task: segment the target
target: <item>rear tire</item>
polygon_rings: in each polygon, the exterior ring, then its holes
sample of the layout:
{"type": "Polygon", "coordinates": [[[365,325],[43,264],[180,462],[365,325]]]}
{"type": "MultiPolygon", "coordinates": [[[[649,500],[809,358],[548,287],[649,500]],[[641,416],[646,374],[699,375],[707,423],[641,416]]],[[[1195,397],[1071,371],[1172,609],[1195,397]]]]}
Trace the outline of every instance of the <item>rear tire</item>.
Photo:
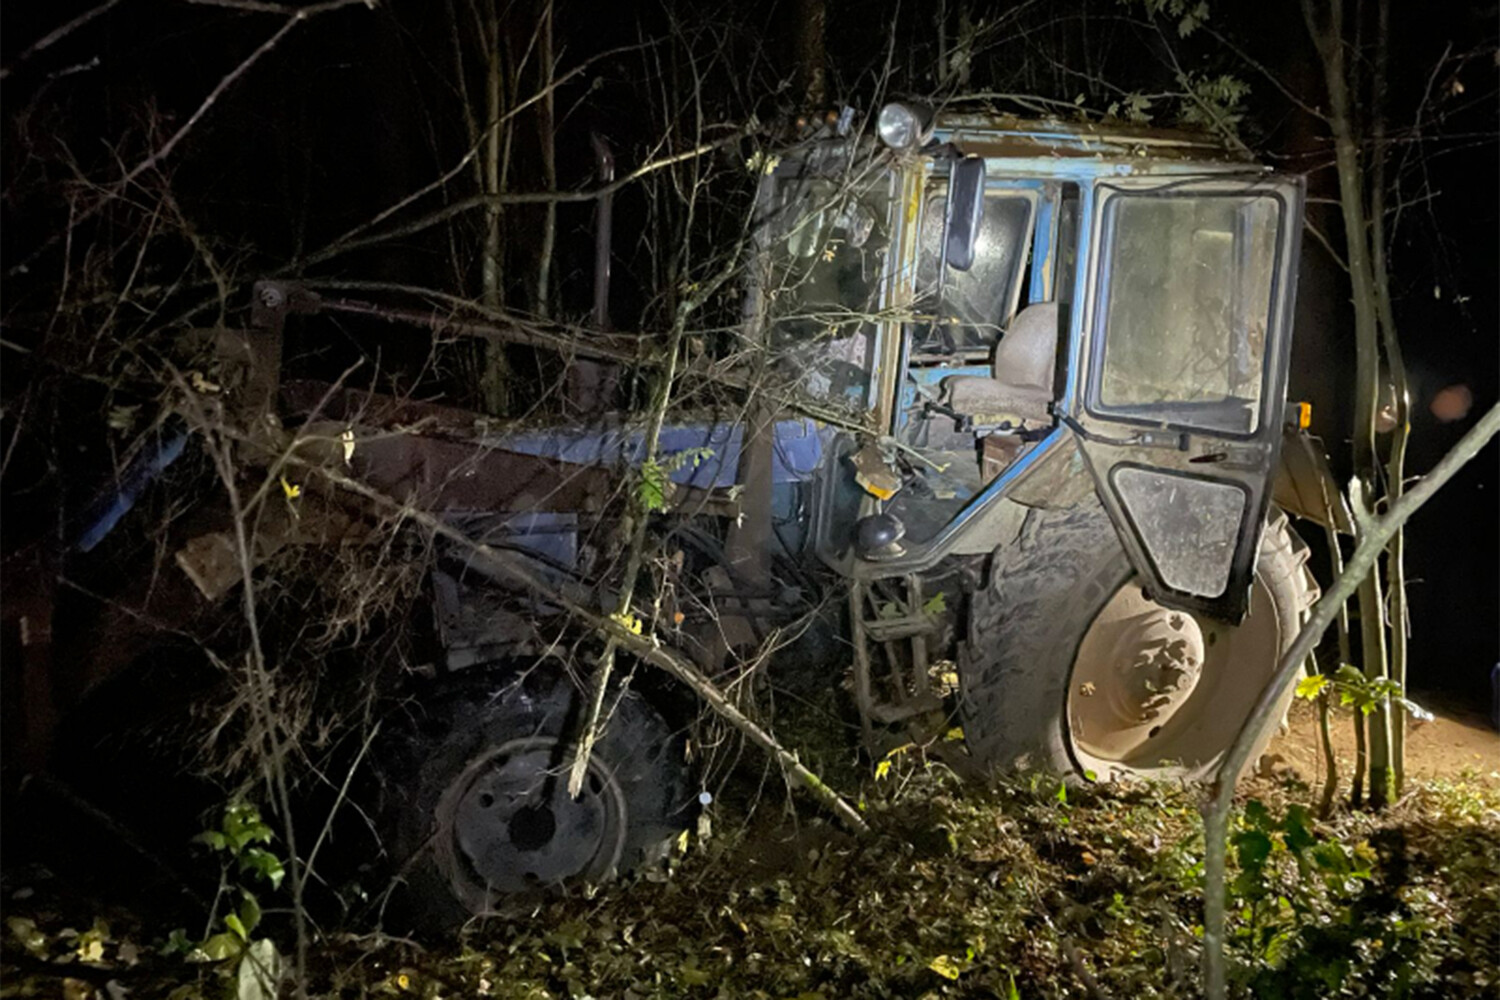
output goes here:
{"type": "Polygon", "coordinates": [[[1306,565],[1309,552],[1279,511],[1273,511],[1264,533],[1249,616],[1238,628],[1164,609],[1145,599],[1107,514],[1096,503],[1066,511],[1030,511],[1017,542],[994,553],[987,585],[973,596],[968,639],[960,655],[961,713],[967,745],[982,766],[994,770],[1034,769],[1101,780],[1128,778],[1203,780],[1211,776],[1319,594],[1306,565]],[[1098,638],[1106,627],[1121,628],[1105,619],[1125,606],[1139,618],[1153,616],[1132,662],[1122,662],[1119,631],[1110,634],[1113,645],[1098,638]],[[1167,673],[1149,673],[1159,684],[1142,684],[1142,666],[1157,670],[1150,660],[1184,629],[1198,639],[1167,673]]]}

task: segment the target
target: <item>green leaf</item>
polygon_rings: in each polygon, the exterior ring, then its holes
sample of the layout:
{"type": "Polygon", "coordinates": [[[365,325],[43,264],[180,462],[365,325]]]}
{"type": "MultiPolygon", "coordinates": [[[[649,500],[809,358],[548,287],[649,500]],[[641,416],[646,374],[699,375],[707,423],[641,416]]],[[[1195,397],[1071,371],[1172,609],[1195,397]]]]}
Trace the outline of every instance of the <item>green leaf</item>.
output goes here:
{"type": "Polygon", "coordinates": [[[711,971],[698,968],[698,960],[696,956],[690,956],[684,964],[678,970],[677,977],[683,984],[694,987],[707,985],[715,979],[711,971]]]}
{"type": "Polygon", "coordinates": [[[246,927],[237,914],[231,913],[224,916],[224,924],[242,941],[247,941],[249,936],[246,927]]]}
{"type": "Polygon", "coordinates": [[[239,920],[245,930],[247,936],[255,930],[261,920],[262,912],[256,897],[247,890],[242,890],[243,898],[239,913],[239,920]]]}
{"type": "Polygon", "coordinates": [[[1258,830],[1245,830],[1236,834],[1234,838],[1237,859],[1241,868],[1247,871],[1256,871],[1262,868],[1269,857],[1274,845],[1269,836],[1258,830]]]}
{"type": "Polygon", "coordinates": [[[1246,803],[1244,810],[1244,820],[1246,824],[1258,830],[1269,832],[1276,829],[1276,824],[1269,811],[1263,803],[1258,800],[1252,799],[1246,803]]]}
{"type": "Polygon", "coordinates": [[[959,960],[947,955],[939,955],[931,960],[927,965],[930,970],[949,980],[957,980],[965,970],[963,964],[959,960]]]}
{"type": "Polygon", "coordinates": [[[240,856],[240,867],[242,871],[251,871],[271,883],[273,889],[278,889],[285,876],[285,870],[281,861],[275,854],[262,848],[252,847],[240,856]]]}
{"type": "Polygon", "coordinates": [[[184,928],[178,928],[171,931],[167,940],[160,950],[161,955],[166,956],[177,954],[185,955],[191,952],[194,947],[193,942],[188,937],[184,928]]]}
{"type": "Polygon", "coordinates": [[[259,939],[250,945],[240,961],[237,972],[235,1000],[276,1000],[284,973],[283,962],[271,939],[259,939]]]}
{"type": "Polygon", "coordinates": [[[34,958],[44,960],[48,958],[47,936],[39,930],[34,920],[26,917],[10,916],[6,918],[6,924],[11,933],[34,958]]]}
{"type": "Polygon", "coordinates": [[[1007,972],[1007,985],[1005,995],[1005,1000],[1021,1000],[1020,994],[1015,981],[1013,973],[1007,972]]]}
{"type": "Polygon", "coordinates": [[[218,961],[234,957],[240,954],[243,949],[243,943],[239,937],[229,933],[219,933],[208,938],[198,949],[205,956],[207,960],[218,961]]]}
{"type": "Polygon", "coordinates": [[[1311,830],[1311,818],[1305,806],[1295,805],[1289,806],[1282,825],[1286,847],[1296,855],[1317,843],[1317,839],[1311,830]]]}
{"type": "Polygon", "coordinates": [[[224,835],[218,831],[212,830],[206,830],[192,838],[192,842],[206,845],[215,851],[223,850],[228,843],[224,835]]]}
{"type": "Polygon", "coordinates": [[[1329,678],[1323,674],[1315,674],[1304,678],[1297,683],[1295,695],[1298,699],[1312,700],[1322,694],[1329,684],[1329,678]]]}
{"type": "Polygon", "coordinates": [[[667,470],[654,460],[648,458],[643,461],[640,470],[640,480],[637,486],[637,500],[642,510],[647,513],[665,510],[667,506],[666,498],[669,480],[667,470]]]}
{"type": "Polygon", "coordinates": [[[945,613],[947,609],[946,604],[946,594],[940,591],[923,603],[922,607],[922,611],[927,614],[936,615],[945,613]]]}
{"type": "Polygon", "coordinates": [[[1356,666],[1346,663],[1340,665],[1335,673],[1334,678],[1339,684],[1350,686],[1363,687],[1367,681],[1364,675],[1356,666]]]}
{"type": "Polygon", "coordinates": [[[1055,797],[1057,802],[1066,806],[1067,802],[1066,782],[1060,782],[1055,797]]]}
{"type": "Polygon", "coordinates": [[[1311,855],[1316,865],[1323,871],[1340,875],[1346,875],[1352,871],[1353,867],[1349,854],[1342,844],[1335,842],[1326,842],[1318,845],[1311,850],[1311,855]]]}
{"type": "Polygon", "coordinates": [[[662,467],[669,472],[674,472],[690,465],[695,470],[706,460],[715,454],[714,448],[704,446],[686,449],[668,456],[662,467]]]}
{"type": "Polygon", "coordinates": [[[269,843],[273,836],[271,829],[262,821],[259,811],[252,803],[231,803],[226,809],[222,824],[222,834],[230,850],[237,855],[253,842],[269,843]]]}

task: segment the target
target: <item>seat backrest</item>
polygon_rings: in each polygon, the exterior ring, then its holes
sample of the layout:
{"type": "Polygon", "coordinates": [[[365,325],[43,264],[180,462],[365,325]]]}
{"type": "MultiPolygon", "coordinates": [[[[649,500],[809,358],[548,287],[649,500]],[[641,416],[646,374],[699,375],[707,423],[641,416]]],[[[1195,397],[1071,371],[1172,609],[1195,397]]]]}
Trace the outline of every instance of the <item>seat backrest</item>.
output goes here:
{"type": "Polygon", "coordinates": [[[1053,389],[1059,336],[1059,307],[1057,302],[1043,302],[1027,306],[1015,318],[997,345],[992,368],[993,378],[1004,385],[1031,390],[1042,389],[1050,393],[1053,389]]]}

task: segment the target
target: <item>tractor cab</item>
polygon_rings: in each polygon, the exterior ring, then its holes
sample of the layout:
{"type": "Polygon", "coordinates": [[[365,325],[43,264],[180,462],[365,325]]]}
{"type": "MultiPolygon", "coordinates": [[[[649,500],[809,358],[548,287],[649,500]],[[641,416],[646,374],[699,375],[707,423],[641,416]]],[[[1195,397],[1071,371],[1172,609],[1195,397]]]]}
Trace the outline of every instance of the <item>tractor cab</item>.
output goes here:
{"type": "Polygon", "coordinates": [[[1070,506],[1093,491],[1108,512],[1136,569],[1160,602],[1236,621],[1244,613],[1282,427],[1291,308],[1302,206],[1301,179],[1276,176],[1206,136],[1119,127],[1029,122],[992,114],[933,114],[920,106],[893,103],[879,114],[879,139],[824,136],[770,168],[760,197],[770,259],[758,290],[770,316],[769,339],[783,375],[822,407],[835,434],[813,498],[813,541],[820,558],[848,577],[870,580],[925,572],[950,555],[984,555],[1015,536],[1019,508],[1070,506]]]}

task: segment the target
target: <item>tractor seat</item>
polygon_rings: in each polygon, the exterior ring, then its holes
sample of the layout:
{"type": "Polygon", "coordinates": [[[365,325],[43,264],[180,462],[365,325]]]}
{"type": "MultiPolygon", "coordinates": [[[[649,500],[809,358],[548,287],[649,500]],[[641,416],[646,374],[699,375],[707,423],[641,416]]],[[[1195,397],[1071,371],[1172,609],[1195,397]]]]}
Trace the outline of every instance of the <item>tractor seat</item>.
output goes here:
{"type": "Polygon", "coordinates": [[[1029,305],[1017,315],[996,347],[991,376],[955,375],[942,380],[942,400],[947,406],[971,419],[976,428],[996,429],[1007,426],[1015,430],[1053,423],[1049,408],[1052,401],[1059,330],[1059,306],[1055,301],[1029,305]]]}

